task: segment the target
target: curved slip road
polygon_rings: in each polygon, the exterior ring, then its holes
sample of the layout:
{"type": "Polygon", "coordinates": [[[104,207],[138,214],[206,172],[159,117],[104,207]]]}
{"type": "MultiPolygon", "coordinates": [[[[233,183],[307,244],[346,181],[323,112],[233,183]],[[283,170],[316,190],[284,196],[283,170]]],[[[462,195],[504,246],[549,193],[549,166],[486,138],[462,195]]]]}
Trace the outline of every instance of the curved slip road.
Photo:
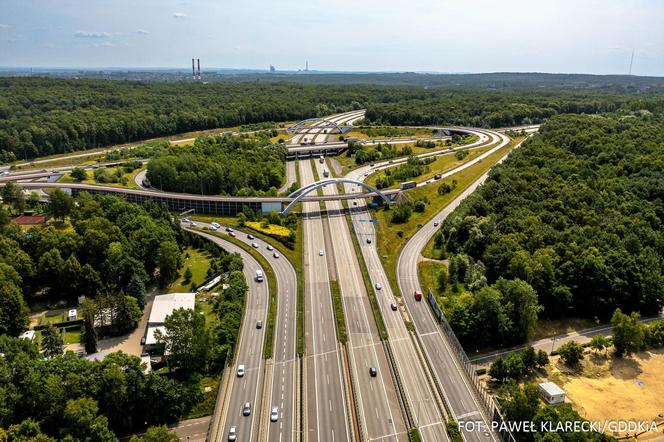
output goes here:
{"type": "MultiPolygon", "coordinates": [[[[299,360],[297,354],[297,277],[295,269],[290,261],[276,249],[271,251],[267,248],[269,244],[259,238],[249,239],[247,234],[237,231],[235,239],[241,241],[250,246],[254,243],[259,247],[254,249],[265,258],[274,272],[276,278],[278,293],[277,309],[274,335],[273,358],[267,362],[272,364],[272,378],[265,380],[271,384],[271,388],[265,390],[269,395],[263,398],[264,402],[263,407],[268,413],[262,417],[267,430],[267,437],[269,441],[296,441],[298,431],[297,424],[297,414],[298,410],[297,393],[299,386],[298,372],[299,360]],[[269,412],[272,406],[277,406],[279,410],[279,418],[277,422],[269,422],[269,412]],[[273,257],[276,251],[280,257],[273,257]]],[[[226,226],[222,225],[218,232],[224,234],[226,226]]],[[[207,223],[196,222],[201,226],[210,227],[207,223]]]]}
{"type": "Polygon", "coordinates": [[[222,417],[221,434],[211,436],[215,440],[225,441],[232,426],[237,427],[237,441],[253,442],[257,439],[261,404],[261,399],[264,368],[262,358],[265,333],[265,328],[257,329],[256,324],[259,320],[266,324],[268,305],[268,287],[267,279],[263,282],[255,282],[256,269],[262,269],[258,262],[250,254],[240,247],[216,236],[190,229],[186,229],[215,243],[230,253],[240,253],[244,264],[243,272],[249,288],[245,305],[245,309],[236,356],[231,374],[230,396],[226,400],[228,404],[226,415],[222,417]],[[250,402],[252,408],[250,416],[242,416],[242,409],[245,402],[250,402]],[[237,367],[241,364],[245,365],[245,374],[242,378],[236,376],[237,367]]]}
{"type": "MultiPolygon", "coordinates": [[[[407,242],[400,255],[397,264],[397,277],[403,300],[413,321],[425,354],[431,364],[434,375],[456,420],[464,420],[483,421],[486,429],[491,427],[484,415],[482,406],[476,398],[474,388],[454,352],[450,343],[433,316],[425,300],[416,302],[413,295],[416,290],[421,290],[418,278],[417,266],[423,249],[438,229],[434,224],[446,218],[464,199],[478,188],[488,177],[489,171],[487,171],[425,225],[407,242]]],[[[500,143],[494,148],[477,158],[446,174],[448,176],[470,166],[508,143],[509,139],[501,134],[494,133],[493,137],[500,137],[500,143]]],[[[468,441],[487,441],[496,438],[491,431],[463,432],[464,438],[468,441]]],[[[507,153],[499,162],[507,158],[507,153]]]]}

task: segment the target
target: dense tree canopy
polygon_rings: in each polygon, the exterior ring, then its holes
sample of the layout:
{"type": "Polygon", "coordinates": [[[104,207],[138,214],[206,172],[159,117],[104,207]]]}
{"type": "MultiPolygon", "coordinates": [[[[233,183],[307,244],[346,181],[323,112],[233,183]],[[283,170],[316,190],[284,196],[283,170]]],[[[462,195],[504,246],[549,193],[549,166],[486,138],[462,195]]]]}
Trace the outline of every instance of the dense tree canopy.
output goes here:
{"type": "Polygon", "coordinates": [[[507,161],[494,169],[488,181],[462,204],[443,224],[439,240],[449,253],[464,253],[484,265],[487,281],[491,283],[501,277],[521,279],[534,287],[545,316],[609,317],[618,306],[626,311],[638,310],[643,314],[654,314],[664,305],[664,240],[662,222],[664,215],[664,127],[658,119],[645,111],[628,116],[558,116],[543,126],[539,135],[511,154],[507,161]]]}
{"type": "MultiPolygon", "coordinates": [[[[576,92],[542,90],[540,86],[549,81],[533,75],[526,79],[523,75],[518,80],[531,89],[492,91],[476,89],[472,80],[461,90],[456,85],[462,77],[452,76],[453,82],[442,88],[426,88],[410,86],[332,85],[312,85],[256,82],[203,84],[143,82],[36,78],[0,78],[0,162],[80,150],[96,147],[130,142],[191,131],[235,126],[272,121],[290,121],[367,107],[367,122],[393,125],[402,124],[424,125],[437,124],[494,127],[542,121],[555,115],[565,113],[584,113],[591,114],[622,109],[646,109],[652,112],[662,108],[662,100],[612,91],[593,90],[587,85],[594,80],[581,80],[576,92]]],[[[490,81],[480,87],[495,89],[495,85],[490,81]]],[[[629,87],[616,87],[618,91],[631,92],[629,87]]],[[[355,83],[367,83],[366,79],[355,79],[355,83]]]]}
{"type": "Polygon", "coordinates": [[[249,195],[269,192],[275,194],[283,179],[285,172],[285,164],[286,148],[279,144],[270,144],[268,139],[246,139],[225,136],[227,137],[209,137],[197,139],[193,147],[168,149],[165,154],[154,156],[148,164],[147,176],[152,186],[163,190],[199,194],[249,195]]]}

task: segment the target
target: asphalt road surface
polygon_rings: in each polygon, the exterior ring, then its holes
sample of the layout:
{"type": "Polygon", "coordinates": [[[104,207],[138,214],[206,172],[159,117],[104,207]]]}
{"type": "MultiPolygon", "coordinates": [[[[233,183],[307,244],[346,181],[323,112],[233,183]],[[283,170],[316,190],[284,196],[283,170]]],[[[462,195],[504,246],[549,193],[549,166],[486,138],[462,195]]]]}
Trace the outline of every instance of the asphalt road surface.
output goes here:
{"type": "MultiPolygon", "coordinates": [[[[343,375],[330,290],[325,243],[319,205],[313,201],[302,205],[304,242],[305,320],[305,337],[307,353],[305,363],[306,376],[305,393],[306,400],[305,441],[351,441],[346,405],[343,375]]],[[[314,178],[309,160],[299,161],[300,178],[303,185],[314,182],[314,178]]]]}
{"type": "Polygon", "coordinates": [[[236,427],[238,441],[255,441],[258,433],[264,367],[262,359],[265,333],[265,328],[257,329],[256,324],[259,320],[266,324],[268,304],[268,283],[266,278],[264,282],[257,282],[255,277],[257,269],[262,269],[259,264],[250,254],[240,247],[216,236],[198,231],[190,230],[217,244],[230,253],[240,253],[244,264],[243,272],[249,288],[247,296],[239,343],[232,373],[229,403],[226,415],[222,417],[222,435],[214,435],[220,440],[227,440],[227,436],[231,427],[236,427]],[[243,406],[246,402],[251,402],[251,414],[247,416],[242,416],[243,406]],[[245,365],[245,373],[243,377],[236,377],[237,367],[241,364],[245,365]]]}
{"type": "MultiPolygon", "coordinates": [[[[385,351],[380,339],[360,268],[345,215],[343,205],[338,201],[330,201],[325,203],[328,213],[328,223],[333,246],[331,252],[334,256],[335,265],[343,303],[351,367],[354,374],[356,395],[359,407],[362,424],[360,429],[366,440],[382,440],[389,441],[408,440],[405,422],[399,405],[396,387],[390,373],[390,368],[385,351]],[[377,368],[377,377],[371,377],[369,373],[370,366],[377,368]]],[[[333,195],[337,193],[337,185],[329,185],[322,189],[325,194],[333,195]]],[[[315,160],[318,175],[322,176],[325,165],[315,160]]]]}
{"type": "MultiPolygon", "coordinates": [[[[425,300],[418,302],[414,299],[414,292],[421,289],[418,279],[417,266],[423,249],[438,229],[434,224],[443,220],[469,195],[487,179],[488,171],[472,184],[438,214],[413,235],[401,252],[397,265],[398,283],[404,300],[426,355],[431,364],[436,380],[440,385],[455,419],[460,420],[483,420],[487,429],[489,425],[482,412],[482,406],[475,397],[474,388],[452,349],[451,345],[434,318],[425,300]]],[[[487,430],[476,432],[464,432],[463,436],[468,441],[483,441],[490,440],[496,436],[487,430]]],[[[504,135],[489,133],[494,137],[500,137],[500,143],[492,151],[510,141],[504,135]]],[[[451,174],[470,166],[471,161],[450,172],[451,174]]]]}

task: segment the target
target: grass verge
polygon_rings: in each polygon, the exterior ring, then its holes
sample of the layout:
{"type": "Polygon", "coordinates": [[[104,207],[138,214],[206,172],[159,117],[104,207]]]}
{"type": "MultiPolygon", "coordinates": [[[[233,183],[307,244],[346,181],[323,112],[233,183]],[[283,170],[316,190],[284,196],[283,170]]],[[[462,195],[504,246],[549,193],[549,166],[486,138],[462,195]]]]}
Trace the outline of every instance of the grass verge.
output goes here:
{"type": "Polygon", "coordinates": [[[431,261],[422,261],[418,263],[418,277],[422,289],[425,294],[430,290],[437,296],[443,295],[438,282],[438,272],[442,269],[446,269],[445,265],[439,262],[431,261]]]}
{"type": "Polygon", "coordinates": [[[334,281],[330,280],[329,282],[331,294],[333,305],[334,314],[337,325],[337,333],[338,339],[342,344],[346,344],[347,340],[347,337],[344,314],[340,288],[338,281],[334,281]]]}
{"type": "Polygon", "coordinates": [[[216,236],[236,245],[244,250],[257,260],[260,265],[264,270],[268,283],[270,300],[268,310],[267,324],[265,326],[266,334],[264,344],[264,357],[267,359],[271,358],[273,354],[274,341],[278,296],[277,298],[278,290],[276,276],[272,268],[266,259],[259,253],[250,246],[235,238],[226,235],[222,235],[214,231],[200,229],[196,228],[197,230],[216,236]]]}
{"type": "Polygon", "coordinates": [[[352,220],[349,214],[345,215],[350,231],[350,233],[357,258],[359,263],[365,287],[368,295],[378,331],[381,340],[387,340],[389,336],[388,335],[381,311],[377,299],[374,287],[369,276],[368,271],[356,234],[352,220]]]}
{"type": "MultiPolygon", "coordinates": [[[[299,357],[303,356],[305,348],[304,331],[304,287],[303,264],[303,244],[302,239],[303,231],[302,222],[298,220],[298,225],[293,249],[288,248],[283,244],[276,240],[258,231],[251,231],[258,238],[272,245],[282,256],[287,258],[294,268],[296,273],[297,281],[297,349],[299,357]]],[[[193,220],[197,220],[207,222],[217,221],[224,225],[232,227],[240,232],[244,229],[238,226],[237,218],[233,217],[226,217],[202,215],[196,215],[189,217],[193,220]]],[[[226,239],[231,237],[224,236],[226,239]]]]}
{"type": "Polygon", "coordinates": [[[429,221],[489,169],[524,138],[519,138],[512,141],[497,151],[473,165],[443,180],[439,180],[434,184],[424,186],[409,190],[406,194],[409,199],[427,198],[430,202],[423,213],[414,212],[407,222],[399,224],[390,222],[392,211],[384,208],[372,212],[376,219],[377,237],[377,249],[382,258],[387,275],[395,294],[400,295],[396,274],[396,265],[400,252],[408,240],[422,225],[429,221]],[[440,196],[437,192],[438,187],[444,182],[449,184],[456,180],[456,185],[451,192],[440,196]]]}

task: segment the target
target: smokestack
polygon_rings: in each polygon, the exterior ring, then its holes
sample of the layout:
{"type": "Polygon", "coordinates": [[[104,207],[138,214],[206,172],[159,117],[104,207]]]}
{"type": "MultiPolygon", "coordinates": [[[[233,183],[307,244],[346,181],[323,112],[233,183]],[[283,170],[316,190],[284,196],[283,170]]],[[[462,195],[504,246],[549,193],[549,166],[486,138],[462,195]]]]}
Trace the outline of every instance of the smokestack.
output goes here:
{"type": "Polygon", "coordinates": [[[201,80],[200,65],[200,59],[197,59],[198,71],[198,80],[201,80]]]}
{"type": "Polygon", "coordinates": [[[195,69],[194,58],[192,58],[192,76],[193,80],[196,80],[196,74],[195,69]]]}

